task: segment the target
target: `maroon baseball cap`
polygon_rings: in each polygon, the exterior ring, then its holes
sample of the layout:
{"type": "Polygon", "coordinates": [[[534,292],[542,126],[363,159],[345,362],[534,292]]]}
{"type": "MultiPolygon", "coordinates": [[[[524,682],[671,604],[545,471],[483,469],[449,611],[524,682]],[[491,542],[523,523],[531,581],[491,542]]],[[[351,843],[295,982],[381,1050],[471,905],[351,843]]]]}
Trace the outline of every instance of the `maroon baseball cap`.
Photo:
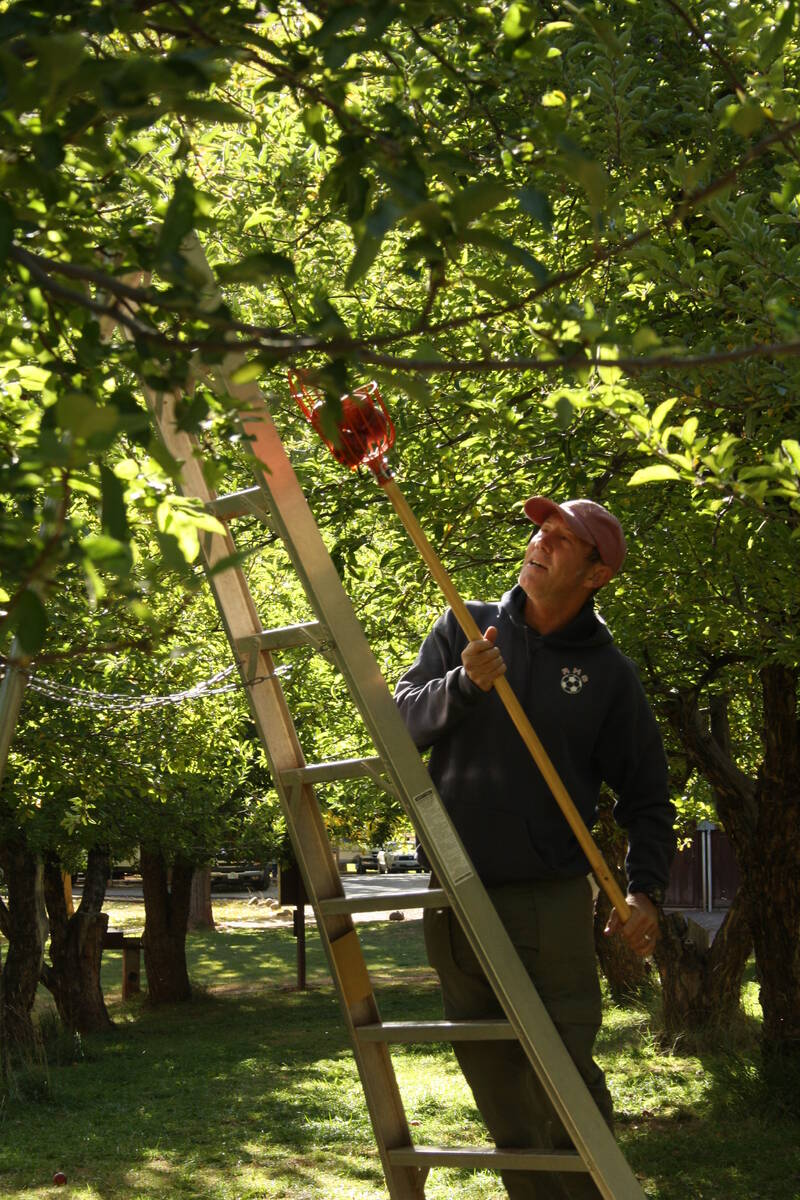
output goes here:
{"type": "Polygon", "coordinates": [[[603,563],[610,567],[615,575],[624,562],[627,549],[623,530],[617,518],[601,505],[589,499],[569,500],[561,504],[543,496],[535,496],[526,501],[524,511],[531,521],[538,525],[542,524],[548,516],[558,515],[577,536],[595,546],[603,563]]]}

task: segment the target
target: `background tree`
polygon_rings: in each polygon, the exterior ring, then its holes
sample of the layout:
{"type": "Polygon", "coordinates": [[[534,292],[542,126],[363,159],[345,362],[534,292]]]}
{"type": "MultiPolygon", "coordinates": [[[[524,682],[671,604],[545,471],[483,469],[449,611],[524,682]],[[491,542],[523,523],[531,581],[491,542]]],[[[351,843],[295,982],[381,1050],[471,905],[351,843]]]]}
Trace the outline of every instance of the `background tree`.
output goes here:
{"type": "MultiPolygon", "coordinates": [[[[790,554],[800,508],[797,391],[797,37],[794,6],[705,4],[699,12],[671,3],[510,4],[504,10],[450,2],[435,14],[413,1],[391,5],[194,6],[192,14],[157,4],[122,18],[79,2],[55,13],[10,3],[1,15],[5,158],[0,171],[7,324],[0,336],[0,382],[8,399],[0,552],[8,634],[16,629],[23,656],[49,652],[47,584],[69,568],[129,594],[131,613],[144,622],[156,585],[129,549],[137,515],[156,521],[163,557],[187,584],[199,512],[167,498],[174,468],[150,433],[137,385],[184,388],[189,364],[212,366],[232,342],[251,355],[239,378],[263,376],[300,475],[339,563],[365,597],[365,621],[389,675],[438,608],[418,562],[375,521],[381,498],[364,483],[345,488],[321,450],[310,447],[286,401],[285,364],[309,366],[335,396],[368,371],[392,394],[409,496],[467,591],[481,594],[511,570],[527,527],[518,503],[533,491],[579,490],[617,505],[632,536],[631,569],[603,604],[623,646],[652,667],[651,690],[696,699],[729,689],[734,768],[759,771],[751,733],[767,722],[756,804],[766,843],[781,844],[781,892],[749,836],[736,836],[761,975],[767,1045],[777,1051],[796,1049],[800,1024],[800,981],[784,979],[787,949],[798,944],[797,845],[786,833],[794,811],[797,587],[790,554]],[[212,307],[177,251],[190,229],[200,229],[226,298],[212,307]],[[688,524],[698,558],[673,563],[674,588],[661,560],[688,524]],[[756,705],[729,655],[743,656],[763,683],[756,705]],[[98,512],[103,534],[84,535],[76,493],[98,512]],[[141,451],[160,467],[142,476],[122,464],[141,451]],[[102,344],[100,320],[121,324],[130,337],[102,344]],[[727,602],[726,589],[738,586],[759,615],[727,602]],[[779,595],[781,619],[761,642],[779,595]],[[667,647],[689,654],[671,663],[656,652],[667,647]],[[136,272],[153,272],[150,283],[130,286],[136,272]]],[[[201,386],[182,405],[181,420],[200,435],[211,482],[237,475],[235,435],[225,400],[201,386]],[[230,439],[212,454],[212,432],[230,439]]],[[[674,725],[689,755],[691,719],[674,725]]]]}

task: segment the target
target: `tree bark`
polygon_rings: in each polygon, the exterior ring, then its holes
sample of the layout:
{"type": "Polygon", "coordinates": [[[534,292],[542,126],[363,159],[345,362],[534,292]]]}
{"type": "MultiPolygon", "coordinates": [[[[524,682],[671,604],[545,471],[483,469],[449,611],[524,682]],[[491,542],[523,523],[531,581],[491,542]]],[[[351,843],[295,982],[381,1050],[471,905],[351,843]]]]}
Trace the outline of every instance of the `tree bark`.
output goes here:
{"type": "Polygon", "coordinates": [[[747,917],[744,896],[740,888],[716,936],[707,948],[694,942],[685,917],[681,913],[660,914],[659,937],[654,950],[654,959],[661,980],[664,1029],[670,1043],[687,1033],[701,1036],[729,1028],[740,1011],[743,973],[752,947],[752,937],[747,917]]]}
{"type": "Polygon", "coordinates": [[[707,722],[703,720],[694,689],[673,695],[669,710],[670,719],[692,762],[703,772],[714,789],[718,808],[740,867],[742,901],[752,933],[763,1014],[762,1039],[765,1060],[783,1062],[790,1058],[800,1070],[800,750],[797,698],[798,670],[772,663],[760,670],[764,720],[764,756],[755,781],[737,767],[730,752],[725,697],[713,698],[707,722]]]}
{"type": "MultiPolygon", "coordinates": [[[[619,935],[609,936],[603,933],[611,912],[611,904],[604,891],[600,889],[595,900],[594,923],[594,937],[597,956],[611,994],[615,1002],[622,1003],[640,992],[650,978],[650,967],[646,961],[629,949],[623,938],[619,935]]],[[[626,840],[624,832],[612,818],[613,798],[604,790],[600,797],[597,822],[593,830],[596,841],[619,887],[626,893],[627,881],[624,863],[626,851],[626,840]]]]}
{"type": "Polygon", "coordinates": [[[754,848],[743,865],[743,881],[753,902],[751,920],[763,1018],[763,1046],[767,1060],[792,1060],[800,1070],[800,743],[797,699],[798,671],[776,664],[761,669],[765,752],[757,783],[758,817],[754,848]]]}
{"type": "Polygon", "coordinates": [[[44,964],[42,979],[53,996],[61,1020],[67,1029],[81,1033],[104,1031],[113,1028],[104,1000],[100,978],[103,939],[108,923],[108,915],[101,911],[110,869],[110,859],[107,847],[94,847],[89,850],[81,903],[71,917],[68,912],[60,863],[52,858],[45,864],[45,896],[51,929],[50,950],[50,964],[44,964]]]}
{"type": "Polygon", "coordinates": [[[211,867],[196,868],[192,877],[188,926],[190,931],[215,929],[211,895],[211,867]]]}
{"type": "Polygon", "coordinates": [[[9,942],[2,971],[2,1007],[0,1017],[3,1027],[2,1039],[8,1049],[32,1047],[34,1040],[32,1011],[43,963],[47,924],[43,895],[43,865],[22,842],[9,842],[0,846],[0,860],[8,892],[8,904],[2,911],[2,929],[9,942]]]}
{"type": "Polygon", "coordinates": [[[150,1001],[155,1004],[183,1001],[191,999],[191,988],[186,960],[185,945],[189,912],[193,866],[188,860],[177,857],[169,873],[161,850],[141,846],[140,860],[145,908],[145,925],[143,939],[144,960],[150,1001]]]}
{"type": "Polygon", "coordinates": [[[10,1086],[10,1054],[4,1017],[4,988],[2,943],[0,943],[0,1093],[8,1094],[10,1086]]]}

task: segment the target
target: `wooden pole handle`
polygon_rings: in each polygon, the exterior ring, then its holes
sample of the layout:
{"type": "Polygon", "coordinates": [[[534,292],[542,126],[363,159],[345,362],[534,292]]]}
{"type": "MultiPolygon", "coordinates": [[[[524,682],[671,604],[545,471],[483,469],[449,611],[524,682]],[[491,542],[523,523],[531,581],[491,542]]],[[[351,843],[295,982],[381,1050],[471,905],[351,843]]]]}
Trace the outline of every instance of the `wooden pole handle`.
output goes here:
{"type": "MultiPolygon", "coordinates": [[[[624,896],[518,699],[505,677],[500,677],[492,684],[531,754],[589,862],[598,884],[602,887],[622,922],[627,922],[631,913],[624,896]]],[[[380,483],[407,531],[445,597],[465,635],[470,641],[483,638],[483,634],[463,601],[396,483],[392,480],[379,479],[380,483]]]]}

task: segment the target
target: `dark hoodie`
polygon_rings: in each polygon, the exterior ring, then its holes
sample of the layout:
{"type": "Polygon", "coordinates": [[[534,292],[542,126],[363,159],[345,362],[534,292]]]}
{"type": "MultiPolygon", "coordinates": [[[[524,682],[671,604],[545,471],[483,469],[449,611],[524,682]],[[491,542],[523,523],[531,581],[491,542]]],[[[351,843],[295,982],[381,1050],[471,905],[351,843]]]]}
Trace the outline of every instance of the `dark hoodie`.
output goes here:
{"type": "MultiPolygon", "coordinates": [[[[629,850],[626,864],[631,892],[666,886],[675,844],[672,806],[668,799],[666,763],[660,736],[633,664],[616,647],[590,600],[566,627],[542,637],[523,620],[525,593],[517,585],[498,602],[468,604],[481,631],[494,624],[508,679],[588,828],[595,822],[600,784],[605,782],[618,796],[613,816],[628,832],[629,850]]],[[[432,747],[429,770],[472,861],[485,884],[564,878],[588,873],[588,862],[495,691],[484,692],[467,678],[460,661],[466,639],[450,609],[436,623],[414,663],[397,684],[394,696],[417,747],[432,747]]]]}

